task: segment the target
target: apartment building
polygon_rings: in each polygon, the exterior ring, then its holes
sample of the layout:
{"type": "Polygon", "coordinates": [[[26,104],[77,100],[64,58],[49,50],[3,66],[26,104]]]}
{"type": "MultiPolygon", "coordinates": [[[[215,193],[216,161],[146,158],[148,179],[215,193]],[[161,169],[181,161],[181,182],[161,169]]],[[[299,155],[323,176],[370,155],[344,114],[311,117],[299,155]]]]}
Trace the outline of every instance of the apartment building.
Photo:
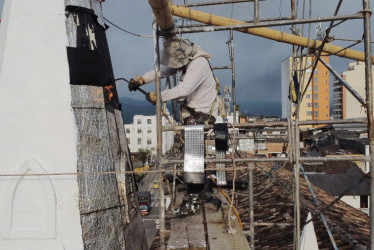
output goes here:
{"type": "MultiPolygon", "coordinates": [[[[305,75],[304,79],[299,79],[300,85],[300,91],[302,92],[306,89],[305,94],[300,105],[299,118],[300,121],[313,120],[329,120],[330,115],[329,92],[329,83],[330,75],[328,70],[322,63],[318,63],[313,75],[311,75],[314,57],[310,56],[308,57],[298,58],[296,61],[296,70],[301,71],[305,68],[305,75]],[[306,86],[310,76],[311,80],[309,86],[306,86]]],[[[282,118],[288,118],[291,110],[292,114],[295,111],[296,105],[292,103],[291,109],[290,106],[291,103],[288,97],[289,93],[289,87],[294,72],[293,61],[291,56],[282,62],[281,69],[281,81],[282,103],[282,118]]],[[[323,56],[323,61],[329,62],[329,56],[323,56]]]]}
{"type": "MultiPolygon", "coordinates": [[[[133,119],[133,123],[129,124],[125,124],[125,129],[127,141],[131,153],[139,152],[139,149],[148,149],[152,151],[152,154],[156,154],[157,146],[156,115],[150,116],[138,115],[134,115],[133,119]]],[[[165,154],[171,148],[174,143],[174,132],[172,131],[162,132],[162,153],[165,154]]],[[[166,117],[162,117],[162,122],[163,126],[169,126],[169,124],[165,118],[166,117]]],[[[173,121],[172,117],[169,118],[173,121]]]]}
{"type": "MultiPolygon", "coordinates": [[[[336,79],[334,79],[333,84],[333,118],[338,119],[353,118],[366,117],[366,110],[346,88],[336,79]]],[[[348,64],[348,70],[341,73],[342,78],[362,97],[366,100],[365,87],[365,62],[353,62],[348,64]]]]}

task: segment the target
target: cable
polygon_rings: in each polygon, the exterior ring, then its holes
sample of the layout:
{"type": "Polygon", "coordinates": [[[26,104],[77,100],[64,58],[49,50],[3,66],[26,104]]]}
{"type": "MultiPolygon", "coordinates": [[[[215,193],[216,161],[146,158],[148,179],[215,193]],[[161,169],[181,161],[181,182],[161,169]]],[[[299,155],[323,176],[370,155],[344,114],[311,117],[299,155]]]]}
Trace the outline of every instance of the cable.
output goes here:
{"type": "Polygon", "coordinates": [[[112,25],[120,30],[132,35],[146,38],[153,38],[153,36],[148,35],[144,35],[133,33],[124,29],[117,25],[112,22],[106,18],[104,16],[104,20],[111,24],[112,25]]]}

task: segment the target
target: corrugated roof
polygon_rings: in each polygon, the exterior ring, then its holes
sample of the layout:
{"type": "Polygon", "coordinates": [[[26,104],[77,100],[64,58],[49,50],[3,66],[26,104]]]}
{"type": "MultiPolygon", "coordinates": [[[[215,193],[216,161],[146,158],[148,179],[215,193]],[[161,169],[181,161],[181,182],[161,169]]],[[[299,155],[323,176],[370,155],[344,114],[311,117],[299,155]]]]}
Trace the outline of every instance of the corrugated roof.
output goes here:
{"type": "Polygon", "coordinates": [[[307,174],[308,178],[310,182],[322,189],[331,195],[338,196],[345,192],[349,187],[353,187],[356,183],[360,183],[356,187],[347,192],[346,195],[369,195],[370,186],[369,179],[360,180],[364,177],[364,173],[357,166],[353,166],[344,173],[336,174],[307,174]]]}

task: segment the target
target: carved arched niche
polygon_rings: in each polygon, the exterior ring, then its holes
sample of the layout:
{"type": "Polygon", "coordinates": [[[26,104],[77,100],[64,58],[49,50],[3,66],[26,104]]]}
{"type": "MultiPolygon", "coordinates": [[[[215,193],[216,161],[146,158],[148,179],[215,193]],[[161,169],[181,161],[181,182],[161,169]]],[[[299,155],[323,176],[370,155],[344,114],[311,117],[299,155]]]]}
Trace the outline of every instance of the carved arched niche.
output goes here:
{"type": "Polygon", "coordinates": [[[25,239],[32,238],[45,239],[56,238],[56,198],[53,184],[49,175],[27,176],[27,174],[47,174],[47,172],[41,163],[34,158],[30,158],[19,166],[14,172],[21,175],[13,177],[6,180],[6,189],[3,202],[4,212],[0,215],[2,227],[1,232],[1,237],[11,239],[25,239]]]}

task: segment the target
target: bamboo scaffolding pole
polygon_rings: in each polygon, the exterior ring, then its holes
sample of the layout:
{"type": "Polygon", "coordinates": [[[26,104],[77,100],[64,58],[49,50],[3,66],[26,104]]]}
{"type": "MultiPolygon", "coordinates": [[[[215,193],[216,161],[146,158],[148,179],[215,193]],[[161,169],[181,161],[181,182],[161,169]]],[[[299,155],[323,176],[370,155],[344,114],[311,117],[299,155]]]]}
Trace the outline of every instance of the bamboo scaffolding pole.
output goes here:
{"type": "Polygon", "coordinates": [[[159,1],[155,0],[149,0],[149,2],[158,25],[159,25],[162,30],[169,30],[173,29],[174,25],[173,19],[171,15],[170,16],[170,11],[168,3],[168,0],[163,0],[159,1]]]}
{"type": "MultiPolygon", "coordinates": [[[[185,7],[169,3],[169,7],[172,15],[212,25],[218,26],[241,25],[247,24],[244,22],[237,20],[219,16],[200,11],[195,10],[185,7]]],[[[266,28],[244,28],[238,30],[238,31],[270,39],[276,41],[295,45],[303,47],[307,47],[310,43],[310,49],[317,49],[322,43],[322,41],[309,39],[304,37],[298,36],[283,32],[266,28]]],[[[322,50],[323,52],[336,55],[342,57],[360,61],[365,61],[365,56],[364,52],[353,50],[352,49],[342,50],[344,48],[342,47],[330,44],[326,44],[322,50]]],[[[374,62],[373,56],[371,62],[374,62]]]]}

